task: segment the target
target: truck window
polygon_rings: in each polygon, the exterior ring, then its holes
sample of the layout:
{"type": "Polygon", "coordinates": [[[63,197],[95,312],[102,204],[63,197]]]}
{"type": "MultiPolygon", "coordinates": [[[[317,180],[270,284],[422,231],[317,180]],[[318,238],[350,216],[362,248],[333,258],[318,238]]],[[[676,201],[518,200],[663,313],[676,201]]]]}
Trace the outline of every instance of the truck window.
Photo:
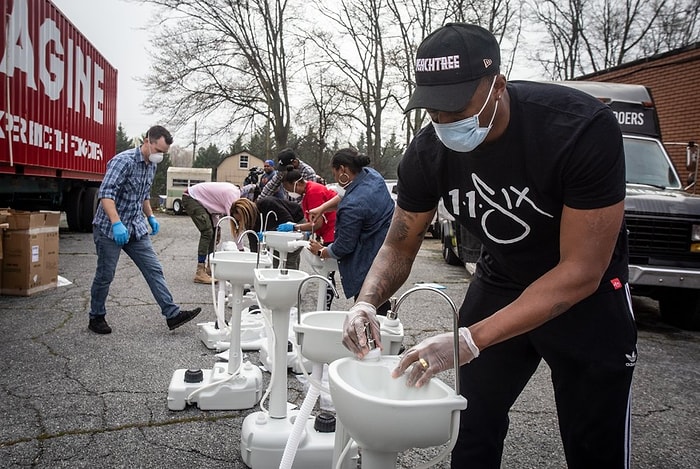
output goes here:
{"type": "Polygon", "coordinates": [[[657,140],[625,136],[624,139],[624,144],[626,159],[626,176],[628,184],[639,184],[674,189],[680,189],[681,185],[680,181],[671,163],[668,159],[665,152],[657,140]]]}

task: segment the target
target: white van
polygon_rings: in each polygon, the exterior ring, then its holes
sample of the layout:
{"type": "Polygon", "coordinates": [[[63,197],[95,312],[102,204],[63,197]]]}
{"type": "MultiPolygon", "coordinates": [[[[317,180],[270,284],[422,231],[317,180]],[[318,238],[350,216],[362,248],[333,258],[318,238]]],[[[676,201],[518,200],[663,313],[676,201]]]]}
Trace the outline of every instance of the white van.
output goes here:
{"type": "Polygon", "coordinates": [[[172,210],[176,214],[184,214],[184,210],[182,206],[182,195],[185,189],[193,185],[203,182],[211,182],[212,178],[212,168],[194,168],[176,167],[170,166],[167,171],[165,209],[172,210]]]}

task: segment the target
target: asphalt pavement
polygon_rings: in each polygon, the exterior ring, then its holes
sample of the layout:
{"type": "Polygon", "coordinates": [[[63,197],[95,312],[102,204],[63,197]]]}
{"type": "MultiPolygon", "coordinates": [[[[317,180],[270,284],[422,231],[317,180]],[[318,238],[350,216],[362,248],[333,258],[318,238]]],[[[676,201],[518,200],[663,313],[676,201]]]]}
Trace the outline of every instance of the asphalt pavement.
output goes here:
{"type": "MultiPolygon", "coordinates": [[[[153,240],[175,300],[186,309],[201,305],[203,313],[192,323],[170,332],[143,278],[127,256],[122,256],[108,302],[107,319],[114,333],[102,337],[87,330],[90,290],[96,259],[91,234],[60,231],[59,274],[68,284],[30,297],[0,297],[0,468],[125,468],[246,467],[240,456],[240,435],[243,419],[260,408],[230,411],[203,411],[192,405],[181,411],[167,410],[168,385],[176,368],[211,368],[217,358],[196,336],[196,322],[215,320],[211,286],[194,284],[198,232],[188,217],[160,214],[161,231],[153,240]]],[[[635,309],[639,326],[639,353],[633,389],[632,425],[633,435],[632,460],[634,468],[697,468],[700,460],[700,333],[679,330],[660,322],[656,302],[636,298],[635,309]]],[[[542,365],[514,406],[503,458],[503,468],[565,468],[547,366],[542,365]]],[[[429,292],[420,292],[405,301],[399,314],[406,329],[405,346],[410,346],[433,334],[450,330],[452,313],[446,302],[429,292]]],[[[463,268],[446,265],[442,260],[439,240],[426,239],[403,292],[420,282],[438,283],[459,307],[468,285],[468,272],[463,268]]],[[[399,456],[399,467],[414,467],[438,454],[439,448],[406,451],[399,456]]],[[[291,372],[288,376],[288,401],[300,405],[305,395],[303,386],[291,372]]],[[[312,287],[305,295],[303,309],[314,309],[316,294],[312,287]]],[[[352,303],[344,298],[335,301],[333,309],[347,309],[352,303]]],[[[246,359],[258,366],[259,352],[249,352],[246,359]]],[[[449,468],[449,458],[433,467],[449,468]]],[[[270,373],[263,373],[263,387],[267,387],[270,373]]],[[[444,373],[443,380],[452,383],[451,373],[444,373]]]]}

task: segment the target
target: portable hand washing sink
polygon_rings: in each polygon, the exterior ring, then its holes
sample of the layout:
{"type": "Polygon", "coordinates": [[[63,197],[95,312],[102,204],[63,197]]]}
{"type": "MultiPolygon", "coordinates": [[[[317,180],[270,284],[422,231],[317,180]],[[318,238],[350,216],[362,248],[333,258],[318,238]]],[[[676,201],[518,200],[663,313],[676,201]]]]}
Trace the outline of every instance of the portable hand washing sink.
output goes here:
{"type": "MultiPolygon", "coordinates": [[[[313,362],[320,363],[330,363],[335,360],[346,357],[351,357],[352,353],[342,344],[343,327],[347,311],[315,311],[300,315],[298,323],[292,324],[301,353],[304,357],[313,362]]],[[[393,334],[381,328],[382,335],[383,355],[398,355],[404,337],[403,328],[399,325],[393,334]]],[[[378,315],[380,326],[384,325],[386,318],[378,315]]]]}
{"type": "Polygon", "coordinates": [[[272,310],[283,310],[284,314],[288,316],[290,306],[296,298],[300,282],[309,276],[306,272],[290,269],[254,269],[254,284],[260,306],[272,310]]]}
{"type": "Polygon", "coordinates": [[[428,447],[442,445],[451,439],[453,413],[465,409],[467,405],[466,399],[439,379],[433,377],[429,383],[419,388],[407,386],[405,375],[393,379],[391,372],[399,362],[399,356],[381,356],[378,361],[360,360],[353,357],[339,359],[329,364],[329,383],[331,396],[339,419],[351,437],[364,449],[384,453],[393,453],[416,447],[428,447]]]}
{"type": "Polygon", "coordinates": [[[289,241],[297,241],[304,238],[304,233],[300,232],[265,231],[263,236],[268,247],[281,252],[289,252],[295,250],[297,247],[289,247],[289,241]]]}
{"type": "Polygon", "coordinates": [[[219,280],[229,281],[233,284],[241,285],[252,282],[254,277],[253,270],[257,268],[265,268],[270,267],[272,263],[270,258],[265,255],[258,256],[257,252],[237,251],[216,251],[209,256],[213,277],[219,280]]]}
{"type": "MultiPolygon", "coordinates": [[[[406,297],[417,291],[429,290],[443,297],[449,304],[452,310],[453,340],[453,354],[455,389],[451,388],[435,376],[421,387],[407,386],[406,373],[394,379],[391,374],[400,361],[400,356],[382,355],[375,359],[341,358],[330,363],[328,371],[330,394],[335,407],[338,423],[348,436],[337,442],[346,447],[351,437],[361,449],[363,469],[380,469],[395,467],[399,452],[412,448],[422,448],[442,445],[449,442],[431,464],[444,458],[454,447],[459,429],[460,411],[467,407],[467,400],[459,393],[459,342],[457,309],[450,297],[437,289],[425,286],[419,286],[406,291],[392,306],[392,316],[398,315],[400,305],[406,297]]],[[[412,367],[406,371],[411,374],[412,367]]]]}

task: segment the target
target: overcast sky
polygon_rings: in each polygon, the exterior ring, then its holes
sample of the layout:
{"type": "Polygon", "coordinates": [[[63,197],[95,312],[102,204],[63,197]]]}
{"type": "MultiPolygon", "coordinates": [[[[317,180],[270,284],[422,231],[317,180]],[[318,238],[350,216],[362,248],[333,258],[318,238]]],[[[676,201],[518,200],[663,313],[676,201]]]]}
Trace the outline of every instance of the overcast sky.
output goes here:
{"type": "MultiPolygon", "coordinates": [[[[153,17],[152,7],[131,1],[119,0],[51,0],[63,13],[118,71],[118,84],[117,121],[121,122],[128,136],[135,137],[144,133],[150,126],[158,123],[156,117],[145,110],[143,104],[146,99],[146,94],[142,85],[135,79],[148,73],[148,59],[146,52],[149,42],[149,32],[143,29],[153,17]]],[[[185,147],[190,140],[191,136],[182,136],[175,134],[175,143],[185,147]]]]}

